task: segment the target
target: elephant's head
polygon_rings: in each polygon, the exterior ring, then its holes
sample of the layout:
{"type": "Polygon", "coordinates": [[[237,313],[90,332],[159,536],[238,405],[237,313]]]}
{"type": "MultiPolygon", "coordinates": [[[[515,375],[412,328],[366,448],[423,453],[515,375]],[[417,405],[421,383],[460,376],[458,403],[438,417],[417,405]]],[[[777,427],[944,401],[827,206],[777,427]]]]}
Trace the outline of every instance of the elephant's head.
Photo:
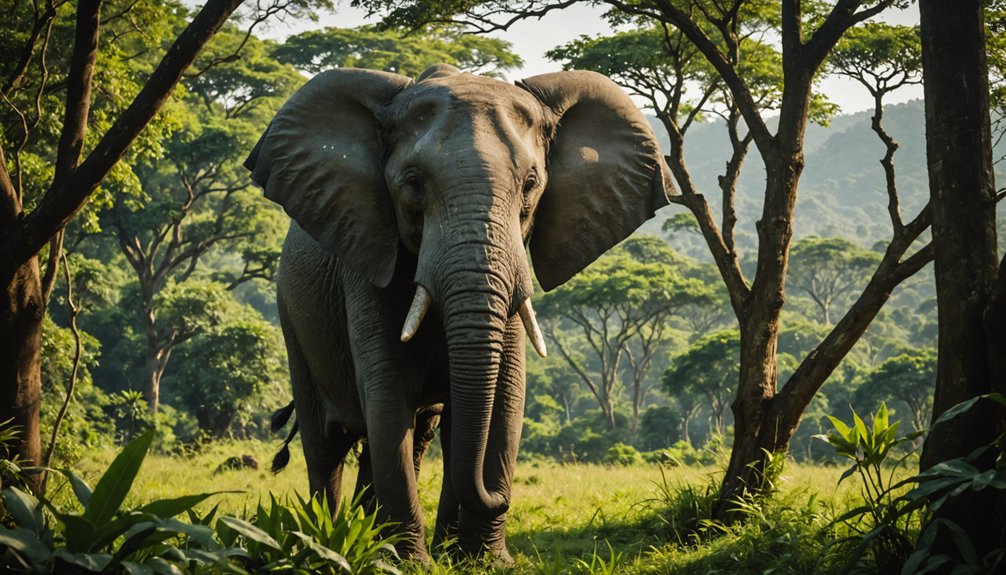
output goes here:
{"type": "Polygon", "coordinates": [[[452,431],[452,477],[462,505],[479,515],[492,516],[506,509],[506,495],[486,490],[482,477],[490,415],[507,323],[518,312],[539,354],[546,350],[528,301],[533,289],[524,247],[528,244],[537,277],[545,291],[560,285],[630,233],[665,203],[672,186],[650,125],[629,98],[609,78],[582,70],[534,76],[515,86],[441,66],[432,67],[415,81],[393,74],[355,69],[339,69],[320,74],[299,90],[279,112],[247,161],[256,182],[305,230],[346,265],[382,288],[391,281],[398,257],[417,257],[416,296],[402,333],[403,342],[412,337],[430,304],[439,306],[448,344],[451,377],[452,431]]]}

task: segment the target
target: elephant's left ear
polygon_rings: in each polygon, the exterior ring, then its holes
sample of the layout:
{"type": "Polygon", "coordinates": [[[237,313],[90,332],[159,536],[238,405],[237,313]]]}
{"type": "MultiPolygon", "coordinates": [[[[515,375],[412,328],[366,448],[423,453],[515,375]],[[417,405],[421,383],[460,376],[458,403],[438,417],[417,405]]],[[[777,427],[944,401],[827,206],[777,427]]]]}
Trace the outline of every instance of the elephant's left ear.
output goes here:
{"type": "Polygon", "coordinates": [[[531,77],[520,83],[556,114],[557,128],[548,157],[548,183],[537,210],[530,242],[530,253],[539,282],[546,292],[562,284],[632,232],[668,202],[667,195],[674,193],[674,187],[653,131],[645,117],[621,88],[602,74],[585,71],[566,71],[531,77]]]}

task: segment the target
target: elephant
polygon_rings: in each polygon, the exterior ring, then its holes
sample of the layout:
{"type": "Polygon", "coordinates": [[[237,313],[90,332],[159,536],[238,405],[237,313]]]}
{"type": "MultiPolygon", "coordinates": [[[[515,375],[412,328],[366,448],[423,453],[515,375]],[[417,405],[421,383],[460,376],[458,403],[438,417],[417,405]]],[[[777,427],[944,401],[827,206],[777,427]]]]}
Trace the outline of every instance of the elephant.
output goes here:
{"type": "Polygon", "coordinates": [[[649,123],[628,96],[606,76],[586,71],[565,71],[533,76],[515,84],[471,74],[443,64],[429,68],[415,80],[391,73],[345,67],[320,73],[298,90],[276,114],[245,162],[254,182],[291,217],[276,279],[279,316],[288,352],[293,398],[312,492],[323,493],[334,507],[339,501],[344,460],[357,442],[363,440],[357,491],[368,487],[383,514],[405,536],[397,549],[408,558],[428,560],[424,522],[416,488],[419,463],[438,423],[444,455],[444,476],[434,533],[434,544],[453,538],[464,553],[508,559],[504,530],[523,419],[526,334],[539,355],[547,352],[530,300],[534,289],[527,254],[543,291],[557,287],[631,233],[676,193],[649,123]]]}

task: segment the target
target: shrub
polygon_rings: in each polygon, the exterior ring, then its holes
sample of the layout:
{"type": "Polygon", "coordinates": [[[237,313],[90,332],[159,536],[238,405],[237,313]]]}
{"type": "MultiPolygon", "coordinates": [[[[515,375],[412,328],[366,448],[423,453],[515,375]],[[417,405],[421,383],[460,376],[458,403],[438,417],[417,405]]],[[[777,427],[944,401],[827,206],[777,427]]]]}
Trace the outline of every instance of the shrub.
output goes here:
{"type": "Polygon", "coordinates": [[[633,447],[624,443],[618,442],[608,448],[601,460],[605,465],[618,466],[630,466],[642,463],[643,459],[642,455],[633,447]]]}

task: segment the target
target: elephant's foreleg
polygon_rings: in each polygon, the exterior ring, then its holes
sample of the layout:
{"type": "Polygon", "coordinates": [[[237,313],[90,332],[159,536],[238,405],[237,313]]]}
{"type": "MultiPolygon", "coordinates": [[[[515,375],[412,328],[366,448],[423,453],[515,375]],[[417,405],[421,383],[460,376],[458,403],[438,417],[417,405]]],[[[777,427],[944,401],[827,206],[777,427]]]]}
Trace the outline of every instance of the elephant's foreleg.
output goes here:
{"type": "Polygon", "coordinates": [[[418,478],[422,462],[428,448],[435,436],[436,430],[440,423],[443,404],[435,404],[419,410],[416,415],[414,438],[414,447],[413,454],[415,473],[418,478]]]}
{"type": "Polygon", "coordinates": [[[375,494],[384,518],[397,524],[397,530],[407,535],[408,539],[397,547],[401,554],[413,559],[426,560],[428,556],[425,545],[425,527],[419,502],[414,462],[413,440],[415,415],[413,409],[406,405],[400,399],[380,400],[369,398],[367,406],[367,421],[373,423],[368,426],[368,441],[375,494]]]}
{"type": "Polygon", "coordinates": [[[458,537],[458,528],[460,504],[454,491],[450,468],[451,457],[450,438],[450,407],[445,406],[440,419],[442,431],[440,437],[443,456],[443,480],[440,495],[433,538],[433,550],[438,551],[451,551],[443,547],[458,537]]]}

